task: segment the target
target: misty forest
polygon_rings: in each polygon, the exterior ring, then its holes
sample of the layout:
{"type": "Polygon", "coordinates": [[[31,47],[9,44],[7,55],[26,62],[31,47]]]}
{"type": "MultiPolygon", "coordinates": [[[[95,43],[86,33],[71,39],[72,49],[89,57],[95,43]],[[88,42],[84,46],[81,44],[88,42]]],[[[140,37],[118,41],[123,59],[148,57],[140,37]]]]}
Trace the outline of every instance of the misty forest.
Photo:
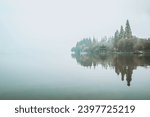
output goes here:
{"type": "Polygon", "coordinates": [[[91,68],[93,66],[94,68],[100,64],[104,69],[112,68],[118,76],[120,75],[121,80],[124,81],[124,79],[127,83],[127,86],[130,86],[132,80],[133,72],[135,69],[136,71],[139,66],[146,68],[150,65],[150,38],[140,38],[134,35],[132,35],[132,32],[129,21],[128,19],[126,22],[125,28],[121,25],[120,30],[116,30],[116,31],[113,36],[108,38],[107,36],[103,37],[99,42],[97,38],[85,38],[77,43],[76,46],[71,49],[72,53],[72,58],[75,58],[77,62],[78,63],[82,66],[91,68]]]}
{"type": "Polygon", "coordinates": [[[120,30],[116,30],[116,33],[115,31],[114,36],[108,37],[106,36],[100,39],[102,40],[98,41],[99,40],[93,37],[94,38],[85,38],[75,44],[77,45],[71,49],[71,51],[76,53],[77,54],[99,54],[116,53],[129,53],[138,54],[142,54],[150,52],[150,38],[140,38],[134,35],[132,35],[132,32],[129,21],[128,19],[126,22],[125,29],[122,25],[120,28],[120,30]]]}

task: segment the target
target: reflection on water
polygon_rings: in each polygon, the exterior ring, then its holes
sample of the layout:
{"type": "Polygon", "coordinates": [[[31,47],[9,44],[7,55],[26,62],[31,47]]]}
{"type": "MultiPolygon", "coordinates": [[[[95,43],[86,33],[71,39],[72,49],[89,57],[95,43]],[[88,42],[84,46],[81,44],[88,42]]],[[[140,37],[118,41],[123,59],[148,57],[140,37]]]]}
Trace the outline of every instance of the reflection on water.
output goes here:
{"type": "Polygon", "coordinates": [[[69,52],[63,51],[59,53],[54,53],[50,54],[46,52],[44,53],[19,54],[11,54],[1,55],[0,60],[0,99],[62,99],[121,99],[150,99],[150,95],[149,91],[150,87],[150,66],[150,56],[128,55],[118,55],[114,54],[104,55],[72,55],[72,58],[69,52]]]}
{"type": "Polygon", "coordinates": [[[138,66],[141,66],[147,68],[149,65],[150,67],[150,56],[148,55],[141,55],[125,54],[106,54],[98,55],[94,55],[82,54],[84,55],[76,54],[72,54],[72,57],[76,59],[77,63],[85,67],[87,67],[91,68],[93,66],[95,69],[99,64],[104,67],[103,68],[107,69],[109,67],[114,69],[116,74],[119,75],[121,74],[121,79],[122,81],[126,80],[127,84],[127,86],[130,86],[131,84],[133,73],[133,71],[137,69],[138,66]]]}

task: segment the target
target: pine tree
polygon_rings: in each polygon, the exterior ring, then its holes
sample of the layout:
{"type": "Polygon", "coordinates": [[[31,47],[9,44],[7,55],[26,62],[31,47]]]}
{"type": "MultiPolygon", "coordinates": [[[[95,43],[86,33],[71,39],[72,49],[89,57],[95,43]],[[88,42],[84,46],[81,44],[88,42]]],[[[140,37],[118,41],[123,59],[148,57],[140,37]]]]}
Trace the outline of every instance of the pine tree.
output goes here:
{"type": "Polygon", "coordinates": [[[119,31],[117,29],[114,36],[115,40],[118,40],[119,36],[119,31]]]}
{"type": "Polygon", "coordinates": [[[126,39],[130,39],[132,37],[132,33],[129,22],[127,19],[125,30],[125,37],[126,39]]]}
{"type": "Polygon", "coordinates": [[[119,39],[119,33],[118,29],[115,33],[114,38],[114,47],[117,48],[117,44],[119,39]]]}
{"type": "Polygon", "coordinates": [[[122,25],[120,29],[119,39],[125,38],[124,37],[125,34],[123,33],[125,33],[122,25]]]}

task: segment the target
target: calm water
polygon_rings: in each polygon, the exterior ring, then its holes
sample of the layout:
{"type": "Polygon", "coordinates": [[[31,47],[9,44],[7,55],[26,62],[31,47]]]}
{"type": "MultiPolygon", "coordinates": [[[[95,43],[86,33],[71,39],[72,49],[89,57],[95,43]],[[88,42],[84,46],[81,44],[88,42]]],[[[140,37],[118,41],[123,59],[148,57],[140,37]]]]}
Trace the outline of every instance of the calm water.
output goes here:
{"type": "Polygon", "coordinates": [[[141,56],[137,55],[101,55],[97,56],[79,55],[71,54],[69,49],[68,51],[56,53],[52,52],[46,52],[12,53],[7,54],[1,53],[0,56],[0,99],[150,99],[150,56],[148,55],[141,56]]]}

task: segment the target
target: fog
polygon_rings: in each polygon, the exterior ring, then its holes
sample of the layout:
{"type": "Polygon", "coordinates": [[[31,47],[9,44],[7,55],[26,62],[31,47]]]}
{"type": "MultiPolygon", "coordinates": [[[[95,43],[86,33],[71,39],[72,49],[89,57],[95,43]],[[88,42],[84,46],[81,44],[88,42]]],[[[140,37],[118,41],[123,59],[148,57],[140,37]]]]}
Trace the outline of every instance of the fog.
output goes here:
{"type": "Polygon", "coordinates": [[[149,63],[150,56],[148,55],[143,56],[139,55],[115,55],[110,54],[109,56],[102,54],[102,56],[96,54],[92,56],[86,55],[76,56],[71,53],[71,48],[76,45],[76,42],[87,37],[94,37],[99,40],[105,36],[113,36],[116,30],[120,28],[121,25],[125,26],[126,21],[128,18],[132,30],[132,34],[142,38],[149,38],[150,36],[149,28],[150,24],[150,4],[149,0],[0,0],[0,99],[77,99],[150,99],[149,89],[150,89],[149,69],[150,61],[149,63]]]}
{"type": "Polygon", "coordinates": [[[0,53],[18,52],[33,51],[39,52],[40,51],[54,51],[56,52],[62,50],[70,51],[70,48],[78,41],[85,37],[94,37],[98,39],[104,36],[111,36],[114,34],[115,30],[120,28],[120,25],[125,25],[126,20],[129,19],[133,34],[139,37],[147,38],[150,37],[149,27],[150,25],[150,0],[23,0],[25,1],[17,0],[0,0],[0,53]]]}

